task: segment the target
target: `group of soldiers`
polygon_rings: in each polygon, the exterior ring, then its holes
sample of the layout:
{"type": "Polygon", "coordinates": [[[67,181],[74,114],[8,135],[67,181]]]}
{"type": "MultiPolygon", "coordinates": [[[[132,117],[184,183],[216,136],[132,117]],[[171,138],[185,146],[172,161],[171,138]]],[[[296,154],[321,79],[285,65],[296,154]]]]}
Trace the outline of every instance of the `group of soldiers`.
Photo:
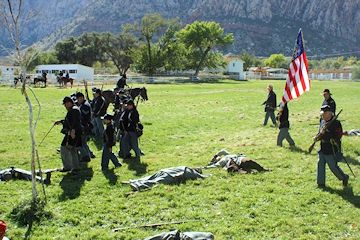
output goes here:
{"type": "MultiPolygon", "coordinates": [[[[63,171],[71,171],[75,172],[79,170],[79,162],[83,161],[87,162],[95,156],[89,148],[87,142],[92,135],[99,141],[103,142],[101,168],[104,171],[108,169],[110,159],[116,168],[122,166],[117,157],[112,150],[118,140],[120,142],[118,156],[125,159],[131,157],[131,150],[135,151],[135,160],[139,160],[143,154],[139,147],[139,143],[138,139],[142,131],[139,115],[133,100],[126,95],[121,94],[123,89],[126,85],[126,75],[123,75],[121,79],[117,82],[114,115],[107,114],[107,105],[103,96],[101,89],[93,88],[94,99],[89,103],[81,92],[77,92],[73,98],[67,96],[63,99],[63,103],[67,111],[65,118],[54,123],[63,125],[62,133],[65,134],[60,149],[61,157],[63,164],[63,171]]],[[[317,183],[319,187],[325,187],[325,165],[328,164],[330,169],[338,179],[342,181],[343,185],[347,186],[349,178],[341,169],[337,163],[343,159],[341,148],[341,137],[347,133],[343,130],[340,122],[335,114],[336,110],[336,104],[328,88],[323,91],[324,100],[321,107],[321,117],[319,127],[319,132],[313,142],[320,141],[320,149],[318,153],[319,157],[317,175],[317,183]]],[[[263,124],[266,127],[269,117],[275,126],[278,126],[279,132],[277,139],[277,145],[282,146],[283,140],[286,139],[292,149],[296,145],[289,132],[290,125],[289,120],[289,111],[287,103],[278,106],[276,102],[276,95],[271,84],[267,86],[268,96],[263,103],[265,106],[265,118],[263,124]],[[279,111],[277,117],[275,117],[275,111],[279,106],[279,111]]]]}
{"type": "MultiPolygon", "coordinates": [[[[347,135],[347,131],[343,131],[342,126],[336,115],[336,104],[329,89],[324,89],[323,94],[324,99],[320,111],[320,115],[321,115],[318,134],[314,138],[314,143],[320,140],[320,149],[318,152],[317,185],[321,188],[325,187],[325,167],[327,163],[334,176],[341,180],[344,187],[348,186],[349,176],[343,172],[341,168],[338,166],[338,162],[343,160],[341,145],[341,139],[343,135],[347,135]]],[[[289,112],[287,103],[277,106],[276,101],[276,95],[273,90],[273,86],[269,85],[267,88],[268,92],[268,96],[264,103],[266,113],[263,125],[265,126],[270,118],[275,126],[279,126],[279,133],[277,139],[277,145],[281,147],[284,139],[286,139],[292,149],[295,147],[295,143],[289,132],[290,125],[289,120],[289,112]],[[279,111],[277,117],[275,117],[275,111],[279,106],[279,111]],[[279,124],[275,121],[278,120],[279,124]]]]}
{"type": "Polygon", "coordinates": [[[104,171],[108,170],[110,159],[116,168],[122,166],[112,149],[118,140],[120,142],[119,146],[120,150],[118,156],[125,159],[131,157],[131,150],[135,151],[135,160],[139,161],[143,154],[138,145],[139,129],[140,122],[139,115],[133,100],[129,96],[119,94],[120,90],[116,95],[115,114],[112,115],[107,112],[108,105],[102,95],[101,89],[97,88],[93,88],[93,99],[90,103],[80,91],[70,96],[64,97],[63,104],[67,111],[65,118],[55,122],[55,125],[62,124],[63,127],[61,131],[64,135],[60,150],[63,167],[61,170],[65,172],[69,171],[76,173],[80,168],[80,162],[88,162],[95,156],[89,147],[87,142],[93,137],[97,143],[102,143],[102,152],[101,169],[104,171]]]}

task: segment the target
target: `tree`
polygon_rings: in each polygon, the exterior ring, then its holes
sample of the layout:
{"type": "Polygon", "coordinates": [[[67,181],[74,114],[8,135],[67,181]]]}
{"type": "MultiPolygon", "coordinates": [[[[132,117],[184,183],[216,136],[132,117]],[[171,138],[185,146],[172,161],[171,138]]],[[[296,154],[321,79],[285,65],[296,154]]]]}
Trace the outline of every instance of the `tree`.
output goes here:
{"type": "Polygon", "coordinates": [[[206,61],[209,54],[212,49],[218,46],[224,46],[233,42],[234,38],[232,33],[225,34],[219,23],[214,22],[200,21],[196,21],[191,24],[186,25],[184,28],[177,33],[177,37],[183,42],[185,46],[188,50],[188,58],[192,63],[190,67],[196,69],[194,74],[196,77],[201,69],[206,66],[205,63],[210,63],[206,61]]]}
{"type": "Polygon", "coordinates": [[[137,41],[135,37],[129,33],[124,32],[116,36],[110,33],[106,33],[102,35],[101,39],[101,43],[102,49],[105,54],[114,64],[118,70],[120,75],[125,74],[130,67],[133,62],[132,54],[137,44],[137,41]]]}
{"type": "Polygon", "coordinates": [[[181,27],[177,19],[173,19],[168,21],[168,26],[165,32],[158,41],[155,46],[156,50],[155,57],[157,55],[156,68],[164,68],[165,71],[172,70],[183,70],[186,66],[187,61],[186,56],[186,49],[184,44],[177,39],[176,34],[180,29],[181,27]]]}
{"type": "Polygon", "coordinates": [[[261,60],[257,59],[255,56],[245,52],[241,56],[241,58],[244,62],[244,70],[247,71],[250,67],[255,66],[261,66],[261,60]]]}
{"type": "Polygon", "coordinates": [[[68,39],[60,42],[55,45],[55,50],[56,56],[59,62],[62,63],[73,63],[77,62],[76,49],[76,39],[73,37],[72,37],[68,39]]]}
{"type": "Polygon", "coordinates": [[[157,51],[153,49],[153,46],[156,42],[156,40],[159,40],[162,35],[166,30],[173,20],[164,19],[161,15],[156,13],[154,14],[150,14],[146,15],[141,19],[140,23],[129,24],[124,26],[123,30],[126,32],[133,32],[139,36],[140,40],[144,40],[145,44],[140,46],[137,52],[134,54],[140,57],[143,57],[143,59],[137,59],[135,66],[138,70],[139,68],[143,69],[143,67],[136,64],[140,62],[146,66],[146,71],[149,76],[153,75],[156,69],[157,63],[159,60],[157,54],[156,56],[157,51]]]}
{"type": "Polygon", "coordinates": [[[352,79],[355,80],[360,80],[360,66],[358,67],[353,67],[352,70],[352,79]]]}
{"type": "Polygon", "coordinates": [[[357,64],[358,62],[357,57],[353,56],[350,56],[347,60],[346,62],[346,66],[352,66],[357,64]]]}
{"type": "Polygon", "coordinates": [[[158,35],[163,31],[166,26],[166,21],[161,15],[157,14],[148,14],[150,15],[146,15],[141,19],[140,30],[140,31],[142,35],[145,39],[147,48],[148,60],[148,73],[150,76],[154,74],[154,69],[152,61],[152,56],[151,45],[154,36],[158,35]]]}
{"type": "MultiPolygon", "coordinates": [[[[21,27],[21,23],[27,18],[23,14],[23,0],[5,0],[0,2],[0,16],[3,23],[9,34],[15,50],[12,54],[15,59],[15,63],[21,67],[22,88],[22,92],[28,105],[29,111],[29,129],[31,141],[31,163],[32,185],[32,202],[31,206],[32,210],[36,210],[37,205],[38,201],[38,193],[36,187],[35,161],[36,157],[38,160],[38,153],[36,148],[35,133],[36,128],[37,124],[37,119],[34,123],[33,111],[33,107],[29,96],[27,92],[26,83],[26,72],[30,63],[36,55],[38,51],[34,50],[23,51],[21,43],[22,38],[21,27]]],[[[39,103],[39,110],[41,107],[39,102],[34,92],[30,89],[35,99],[39,103]]],[[[40,109],[38,115],[39,118],[40,109]]],[[[44,193],[45,191],[43,187],[44,193]]]]}
{"type": "Polygon", "coordinates": [[[99,46],[102,46],[101,35],[102,34],[96,33],[85,33],[76,39],[76,48],[75,50],[76,62],[90,67],[97,61],[103,61],[104,59],[104,54],[101,47],[99,46]]]}
{"type": "Polygon", "coordinates": [[[56,44],[55,49],[57,59],[61,63],[77,63],[82,64],[87,66],[91,66],[97,61],[104,61],[104,55],[102,51],[101,44],[101,35],[96,33],[85,33],[80,36],[76,38],[72,37],[56,44]]]}
{"type": "Polygon", "coordinates": [[[264,62],[265,66],[271,67],[274,68],[287,68],[289,63],[286,60],[285,56],[282,54],[271,54],[269,58],[265,59],[264,62]]]}
{"type": "Polygon", "coordinates": [[[58,58],[57,60],[56,53],[54,52],[45,52],[38,54],[30,63],[28,68],[29,70],[33,70],[37,65],[44,64],[55,64],[59,63],[58,58]]]}

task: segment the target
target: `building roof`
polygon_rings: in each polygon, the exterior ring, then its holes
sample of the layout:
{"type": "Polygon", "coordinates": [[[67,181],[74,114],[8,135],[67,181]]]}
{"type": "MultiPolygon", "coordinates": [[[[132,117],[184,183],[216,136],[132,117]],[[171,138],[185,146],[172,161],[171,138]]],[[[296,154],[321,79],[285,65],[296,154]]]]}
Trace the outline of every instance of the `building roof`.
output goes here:
{"type": "Polygon", "coordinates": [[[76,67],[80,66],[82,67],[94,69],[91,67],[80,64],[43,64],[41,65],[37,65],[36,68],[40,68],[55,67],[76,67]]]}

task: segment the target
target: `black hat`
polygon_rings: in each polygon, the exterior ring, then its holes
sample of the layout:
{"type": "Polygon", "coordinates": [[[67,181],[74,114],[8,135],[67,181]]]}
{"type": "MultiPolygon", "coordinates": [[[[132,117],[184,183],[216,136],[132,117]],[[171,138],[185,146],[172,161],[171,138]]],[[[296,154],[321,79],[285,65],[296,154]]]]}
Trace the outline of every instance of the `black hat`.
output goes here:
{"type": "Polygon", "coordinates": [[[331,111],[331,109],[329,105],[323,105],[321,108],[321,110],[322,112],[331,111]]]}
{"type": "Polygon", "coordinates": [[[101,94],[101,89],[94,87],[92,89],[93,93],[96,93],[101,94]]]}
{"type": "Polygon", "coordinates": [[[84,94],[80,92],[77,92],[76,94],[76,98],[83,97],[84,97],[84,94]]]}
{"type": "Polygon", "coordinates": [[[100,118],[103,119],[112,120],[113,118],[113,116],[109,114],[106,114],[100,118]]]}
{"type": "Polygon", "coordinates": [[[333,95],[331,94],[329,89],[324,89],[323,93],[325,93],[325,92],[329,94],[329,95],[333,95]]]}
{"type": "Polygon", "coordinates": [[[125,102],[127,105],[132,104],[130,105],[134,105],[134,103],[132,99],[131,98],[125,101],[127,102],[125,102]]]}
{"type": "Polygon", "coordinates": [[[64,105],[67,101],[68,102],[74,103],[73,99],[71,97],[67,96],[65,98],[64,96],[63,103],[64,105]]]}

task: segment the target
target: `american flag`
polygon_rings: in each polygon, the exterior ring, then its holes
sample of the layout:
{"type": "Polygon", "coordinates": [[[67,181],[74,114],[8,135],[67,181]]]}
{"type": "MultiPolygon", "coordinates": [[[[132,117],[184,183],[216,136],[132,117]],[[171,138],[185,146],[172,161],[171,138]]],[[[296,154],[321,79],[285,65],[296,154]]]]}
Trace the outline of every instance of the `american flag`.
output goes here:
{"type": "Polygon", "coordinates": [[[303,39],[303,34],[300,28],[297,38],[294,51],[293,58],[288,70],[288,75],[282,99],[282,105],[291,100],[297,98],[305,92],[310,90],[310,80],[308,74],[308,64],[304,48],[303,39]]]}

